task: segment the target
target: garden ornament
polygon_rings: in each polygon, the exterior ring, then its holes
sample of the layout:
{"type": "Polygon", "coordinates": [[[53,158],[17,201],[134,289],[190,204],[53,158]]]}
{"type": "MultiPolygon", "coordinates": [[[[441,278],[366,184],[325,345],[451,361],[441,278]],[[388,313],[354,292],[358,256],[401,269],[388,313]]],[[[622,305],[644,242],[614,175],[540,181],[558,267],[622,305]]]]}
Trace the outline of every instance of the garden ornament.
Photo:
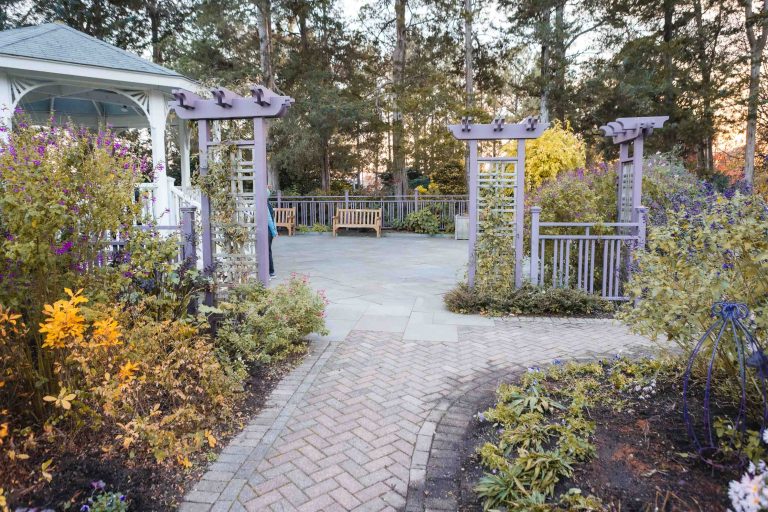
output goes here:
{"type": "Polygon", "coordinates": [[[689,437],[694,445],[696,451],[705,462],[715,465],[713,458],[720,450],[717,437],[713,432],[713,421],[711,407],[713,378],[716,368],[716,359],[723,356],[723,352],[735,348],[740,392],[738,411],[732,424],[744,446],[748,419],[748,408],[747,391],[749,383],[757,384],[761,398],[761,432],[765,427],[768,416],[768,404],[766,400],[766,376],[768,376],[768,357],[754,336],[744,323],[751,313],[745,304],[734,302],[716,302],[711,309],[711,315],[717,319],[703,335],[694,348],[688,360],[683,382],[683,415],[689,437]],[[691,414],[690,399],[690,380],[693,367],[700,355],[704,359],[707,370],[700,418],[691,414]],[[702,350],[707,340],[712,340],[711,351],[702,350]],[[754,375],[749,375],[748,367],[755,370],[754,375]]]}

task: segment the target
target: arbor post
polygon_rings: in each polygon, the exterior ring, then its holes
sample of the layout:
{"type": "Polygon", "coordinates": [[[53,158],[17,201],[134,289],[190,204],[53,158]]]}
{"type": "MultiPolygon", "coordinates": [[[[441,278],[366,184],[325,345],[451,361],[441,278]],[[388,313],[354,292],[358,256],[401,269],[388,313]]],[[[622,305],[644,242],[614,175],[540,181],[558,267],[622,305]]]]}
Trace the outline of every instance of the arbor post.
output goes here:
{"type": "Polygon", "coordinates": [[[539,227],[541,207],[537,206],[531,207],[531,250],[530,273],[530,281],[535,286],[539,286],[539,274],[538,272],[540,267],[539,258],[539,246],[540,242],[539,237],[539,227]]]}

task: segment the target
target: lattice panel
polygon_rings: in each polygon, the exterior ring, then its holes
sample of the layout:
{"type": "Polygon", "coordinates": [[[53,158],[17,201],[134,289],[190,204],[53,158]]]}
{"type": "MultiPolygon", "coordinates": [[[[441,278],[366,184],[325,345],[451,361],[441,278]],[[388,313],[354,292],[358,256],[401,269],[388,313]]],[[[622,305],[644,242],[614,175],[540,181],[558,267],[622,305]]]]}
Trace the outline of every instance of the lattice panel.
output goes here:
{"type": "Polygon", "coordinates": [[[481,225],[484,216],[490,213],[500,218],[501,222],[496,225],[496,230],[513,232],[516,202],[516,196],[515,189],[517,176],[516,167],[516,161],[495,159],[491,160],[478,159],[478,205],[481,218],[481,225]]]}
{"type": "Polygon", "coordinates": [[[231,172],[229,181],[230,193],[235,202],[235,214],[230,225],[218,225],[213,227],[214,255],[217,265],[216,276],[218,282],[227,285],[242,283],[258,276],[258,263],[256,247],[256,211],[254,205],[255,180],[252,148],[245,147],[236,149],[228,155],[219,154],[218,158],[230,158],[229,165],[231,172]]]}

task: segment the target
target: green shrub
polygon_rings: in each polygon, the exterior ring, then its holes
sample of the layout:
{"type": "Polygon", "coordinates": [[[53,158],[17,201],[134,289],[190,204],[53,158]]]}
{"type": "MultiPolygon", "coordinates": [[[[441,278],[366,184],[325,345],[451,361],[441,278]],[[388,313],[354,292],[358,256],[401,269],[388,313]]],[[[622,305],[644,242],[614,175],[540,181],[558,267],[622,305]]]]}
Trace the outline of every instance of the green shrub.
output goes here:
{"type": "Polygon", "coordinates": [[[324,318],[325,299],[323,295],[312,290],[305,279],[293,276],[289,281],[268,290],[260,284],[247,284],[234,289],[227,302],[220,304],[219,308],[224,316],[218,328],[215,343],[220,356],[234,369],[242,369],[249,364],[275,362],[305,350],[303,339],[312,332],[326,333],[324,318]]]}
{"type": "Polygon", "coordinates": [[[315,223],[311,226],[299,225],[298,224],[297,231],[301,233],[307,233],[314,232],[319,233],[328,232],[332,229],[326,225],[321,223],[315,223]]]}
{"type": "Polygon", "coordinates": [[[501,293],[492,290],[484,291],[477,288],[473,290],[465,283],[461,283],[445,295],[444,300],[447,308],[451,311],[459,313],[480,313],[526,315],[587,316],[610,314],[613,310],[613,305],[597,296],[576,289],[564,288],[552,288],[536,287],[527,283],[519,289],[501,293]]]}
{"type": "Polygon", "coordinates": [[[436,214],[429,208],[423,208],[407,215],[404,223],[406,228],[410,231],[426,234],[435,234],[439,233],[439,220],[436,214]]]}
{"type": "Polygon", "coordinates": [[[435,188],[442,194],[453,195],[462,195],[467,194],[466,171],[464,163],[455,162],[451,162],[438,167],[430,176],[430,187],[434,184],[435,188]]]}
{"type": "Polygon", "coordinates": [[[713,321],[709,311],[714,302],[728,300],[746,303],[753,313],[757,339],[763,339],[768,333],[768,274],[766,264],[768,257],[768,204],[758,196],[747,196],[736,193],[731,199],[713,194],[708,201],[685,205],[678,211],[670,211],[668,224],[650,229],[647,244],[648,250],[639,255],[636,269],[626,287],[629,297],[640,299],[638,306],[624,308],[619,316],[638,332],[654,337],[665,335],[686,350],[690,350],[697,339],[713,321]]]}

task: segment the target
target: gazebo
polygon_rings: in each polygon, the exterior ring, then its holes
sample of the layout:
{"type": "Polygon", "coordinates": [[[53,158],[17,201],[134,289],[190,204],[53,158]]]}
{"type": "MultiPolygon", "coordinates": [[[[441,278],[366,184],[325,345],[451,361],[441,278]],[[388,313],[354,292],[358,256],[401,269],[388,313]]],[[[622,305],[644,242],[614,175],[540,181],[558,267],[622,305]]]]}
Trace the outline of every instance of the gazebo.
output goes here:
{"type": "MultiPolygon", "coordinates": [[[[52,115],[58,122],[70,119],[79,125],[94,128],[106,125],[117,131],[135,128],[149,128],[152,144],[152,160],[155,167],[154,194],[154,213],[157,219],[167,208],[171,210],[170,223],[178,222],[171,207],[174,182],[166,174],[166,126],[173,89],[197,90],[198,84],[176,72],[59,23],[50,23],[40,25],[0,31],[0,124],[10,128],[15,109],[20,108],[36,122],[46,123],[52,115]]],[[[185,120],[177,119],[178,125],[182,190],[190,188],[190,133],[185,120]]]]}

